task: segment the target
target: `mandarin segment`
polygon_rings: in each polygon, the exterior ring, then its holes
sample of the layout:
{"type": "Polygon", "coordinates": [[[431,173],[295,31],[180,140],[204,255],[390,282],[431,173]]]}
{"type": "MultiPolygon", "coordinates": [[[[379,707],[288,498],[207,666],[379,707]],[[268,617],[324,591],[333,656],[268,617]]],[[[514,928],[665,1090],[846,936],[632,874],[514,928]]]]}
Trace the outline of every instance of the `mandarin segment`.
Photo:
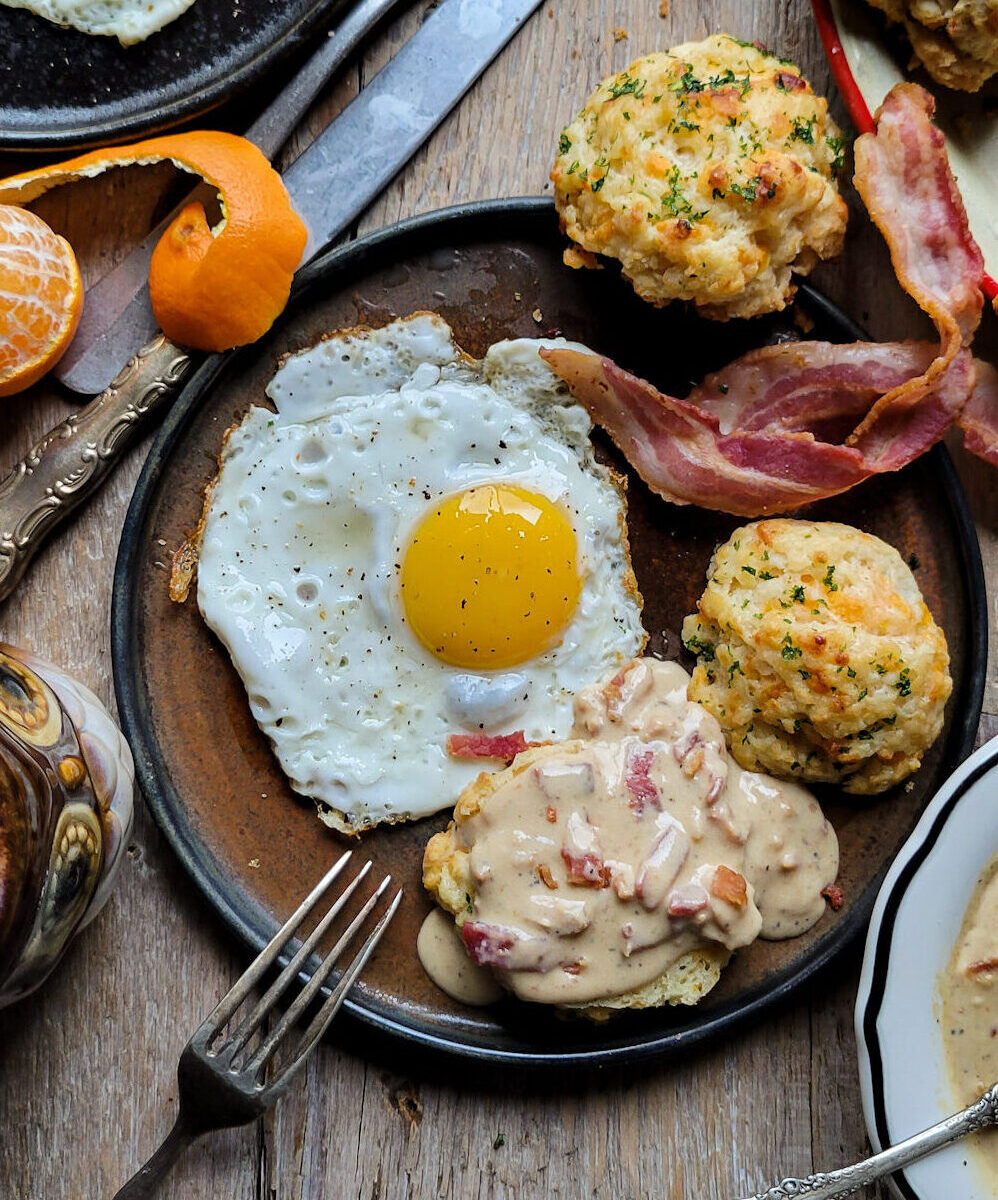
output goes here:
{"type": "Polygon", "coordinates": [[[0,396],[7,396],[26,389],[43,376],[58,360],[68,347],[80,320],[83,302],[83,287],[76,258],[68,242],[53,232],[43,220],[27,210],[0,204],[0,377],[0,396]]]}

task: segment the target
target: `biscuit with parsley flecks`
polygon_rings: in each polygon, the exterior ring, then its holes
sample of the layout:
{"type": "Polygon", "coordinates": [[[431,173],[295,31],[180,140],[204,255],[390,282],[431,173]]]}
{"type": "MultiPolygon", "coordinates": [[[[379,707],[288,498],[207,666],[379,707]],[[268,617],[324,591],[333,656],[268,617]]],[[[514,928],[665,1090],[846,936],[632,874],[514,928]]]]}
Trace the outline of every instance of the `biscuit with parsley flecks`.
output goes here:
{"type": "Polygon", "coordinates": [[[924,602],[911,570],[894,548],[874,536],[844,524],[781,519],[756,522],[736,530],[714,553],[697,613],[685,618],[683,641],[698,658],[688,697],[703,704],[721,723],[733,756],[744,768],[802,781],[838,783],[848,792],[868,794],[884,791],[915,771],[942,728],[944,707],[951,691],[946,640],[924,602]]]}
{"type": "Polygon", "coordinates": [[[657,305],[684,299],[712,318],[748,317],[785,308],[795,292],[790,273],[805,274],[819,261],[840,252],[848,213],[834,180],[843,163],[844,141],[828,114],[826,100],[816,95],[793,63],[727,35],[718,35],[647,56],[598,85],[577,117],[562,131],[552,176],[562,227],[575,244],[565,255],[569,265],[593,265],[595,253],[617,258],[639,296],[657,305]]]}

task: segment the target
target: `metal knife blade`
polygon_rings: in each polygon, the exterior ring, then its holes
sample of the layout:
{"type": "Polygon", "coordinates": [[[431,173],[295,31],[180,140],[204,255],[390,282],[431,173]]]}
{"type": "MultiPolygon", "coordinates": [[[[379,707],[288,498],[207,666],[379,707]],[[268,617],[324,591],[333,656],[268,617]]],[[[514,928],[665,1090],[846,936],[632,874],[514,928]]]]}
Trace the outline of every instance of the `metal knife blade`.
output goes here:
{"type": "MultiPolygon", "coordinates": [[[[285,184],[310,233],[303,262],[342,233],[401,169],[537,7],[541,0],[443,0],[405,45],[283,175],[285,184]]],[[[145,284],[133,291],[138,277],[146,275],[153,246],[142,246],[103,281],[108,298],[132,296],[110,322],[99,328],[98,319],[77,334],[74,344],[88,334],[58,376],[73,390],[98,391],[156,332],[145,284]]]]}
{"type": "MultiPolygon", "coordinates": [[[[148,343],[157,331],[146,287],[152,253],[162,235],[190,197],[184,198],[119,265],[87,289],[83,316],[73,342],[54,370],[56,377],[73,390],[89,395],[104,390],[117,372],[117,368],[131,357],[135,347],[148,343]]],[[[358,0],[333,31],[323,38],[304,64],[244,134],[272,159],[283,145],[320,91],[369,33],[402,0],[358,0]]]]}

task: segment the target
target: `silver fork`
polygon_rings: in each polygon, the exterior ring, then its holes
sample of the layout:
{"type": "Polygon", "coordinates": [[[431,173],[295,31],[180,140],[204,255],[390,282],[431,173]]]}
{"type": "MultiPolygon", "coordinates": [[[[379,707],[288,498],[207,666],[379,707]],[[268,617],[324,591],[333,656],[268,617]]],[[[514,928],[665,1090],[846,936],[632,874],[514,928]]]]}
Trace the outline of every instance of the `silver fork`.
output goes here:
{"type": "Polygon", "coordinates": [[[252,990],[276,960],[281,949],[351,858],[349,850],[334,864],[195,1033],[181,1055],[178,1070],[180,1109],[175,1125],[157,1151],[116,1194],[113,1200],[148,1200],[181,1153],[195,1139],[208,1131],[251,1123],[276,1103],[323,1035],[399,906],[403,891],[399,890],[316,1014],[288,1058],[267,1078],[278,1051],[286,1045],[290,1028],[315,999],[337,961],[388,888],[392,877],[386,876],[342,934],[304,988],[255,1050],[245,1051],[248,1044],[290,983],[296,978],[311,953],[372,866],[368,861],[348,884],[252,1010],[226,1037],[225,1028],[252,990]]]}
{"type": "Polygon", "coordinates": [[[802,1196],[809,1200],[837,1200],[852,1195],[866,1186],[925,1157],[966,1135],[998,1124],[998,1083],[994,1083],[977,1101],[960,1112],[898,1143],[859,1163],[826,1173],[818,1173],[802,1178],[788,1178],[743,1200],[788,1200],[802,1196]]]}

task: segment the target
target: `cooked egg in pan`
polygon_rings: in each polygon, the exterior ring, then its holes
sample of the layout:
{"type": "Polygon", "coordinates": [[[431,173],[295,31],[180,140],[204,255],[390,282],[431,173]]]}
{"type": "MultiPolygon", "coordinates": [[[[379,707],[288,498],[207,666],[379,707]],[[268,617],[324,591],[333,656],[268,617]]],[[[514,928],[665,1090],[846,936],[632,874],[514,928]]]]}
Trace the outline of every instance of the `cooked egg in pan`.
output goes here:
{"type": "Polygon", "coordinates": [[[528,741],[565,738],[572,729],[573,694],[641,651],[645,640],[629,557],[621,481],[592,456],[589,419],[538,356],[539,341],[497,343],[480,363],[463,356],[441,318],[422,313],[375,331],[343,332],[285,361],[267,389],[278,411],[255,406],[227,439],[206,519],[197,579],[201,613],[227,648],[247,690],[252,711],[295,789],[324,803],[330,823],[351,830],[446,809],[487,763],[453,758],[446,749],[450,735],[522,733],[528,741]]]}

